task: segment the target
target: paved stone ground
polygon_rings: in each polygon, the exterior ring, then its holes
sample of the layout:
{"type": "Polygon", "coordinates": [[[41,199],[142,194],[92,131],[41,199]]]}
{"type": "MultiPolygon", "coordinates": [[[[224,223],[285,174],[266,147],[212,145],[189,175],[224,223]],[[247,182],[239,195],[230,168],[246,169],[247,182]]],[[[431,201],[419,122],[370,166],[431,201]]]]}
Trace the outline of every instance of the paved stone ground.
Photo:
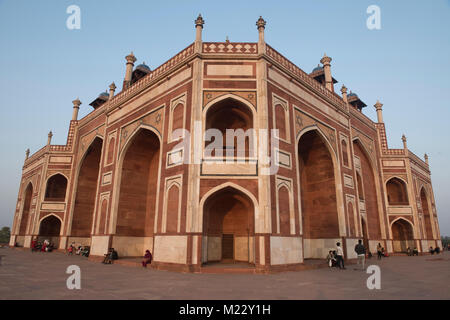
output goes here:
{"type": "Polygon", "coordinates": [[[450,252],[435,256],[408,257],[404,256],[391,257],[378,261],[373,258],[368,263],[380,265],[381,271],[381,290],[367,290],[366,283],[369,274],[354,270],[354,265],[348,266],[347,270],[321,269],[265,275],[243,274],[191,274],[161,271],[117,265],[105,265],[91,261],[79,256],[67,256],[61,253],[38,253],[2,248],[0,254],[4,256],[0,270],[0,299],[450,299],[450,252]],[[69,290],[66,286],[66,281],[69,275],[65,273],[68,266],[74,264],[81,268],[81,290],[69,290]]]}

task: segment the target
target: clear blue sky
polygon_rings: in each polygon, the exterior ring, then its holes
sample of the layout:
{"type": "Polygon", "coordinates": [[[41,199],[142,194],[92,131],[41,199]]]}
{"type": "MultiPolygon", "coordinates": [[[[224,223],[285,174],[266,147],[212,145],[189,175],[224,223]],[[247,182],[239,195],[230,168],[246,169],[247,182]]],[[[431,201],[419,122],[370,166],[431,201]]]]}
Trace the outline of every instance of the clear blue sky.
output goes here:
{"type": "Polygon", "coordinates": [[[80,112],[80,117],[92,110],[88,104],[113,81],[121,88],[125,67],[125,56],[132,50],[140,62],[145,61],[151,68],[155,68],[192,42],[195,36],[193,21],[200,12],[206,21],[203,35],[204,41],[224,41],[227,35],[231,41],[257,41],[256,19],[261,15],[267,20],[266,41],[305,71],[310,72],[318,63],[324,52],[333,58],[332,65],[333,76],[339,81],[337,88],[344,84],[359,95],[369,106],[365,113],[375,120],[374,104],[378,98],[384,105],[384,114],[390,147],[400,148],[403,132],[408,138],[408,147],[421,158],[425,152],[429,153],[434,188],[442,235],[450,235],[450,130],[450,0],[418,1],[337,1],[333,0],[311,1],[215,1],[211,0],[147,1],[84,0],[72,1],[55,0],[37,1],[0,0],[0,103],[2,114],[0,118],[0,143],[2,154],[0,161],[0,226],[12,224],[23,162],[27,147],[33,153],[46,143],[48,130],[53,130],[53,144],[64,144],[72,111],[71,101],[78,96],[83,103],[80,112]],[[81,30],[67,30],[66,25],[66,8],[74,3],[81,8],[81,30]],[[373,3],[381,7],[381,30],[370,31],[366,27],[367,7],[373,3]]]}

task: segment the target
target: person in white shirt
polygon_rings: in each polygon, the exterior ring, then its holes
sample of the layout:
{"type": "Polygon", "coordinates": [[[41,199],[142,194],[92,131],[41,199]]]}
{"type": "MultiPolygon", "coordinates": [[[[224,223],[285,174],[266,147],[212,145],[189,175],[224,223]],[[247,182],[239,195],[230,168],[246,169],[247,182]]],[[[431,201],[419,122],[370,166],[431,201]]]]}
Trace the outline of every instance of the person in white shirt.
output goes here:
{"type": "Polygon", "coordinates": [[[335,245],[337,245],[336,252],[337,264],[340,269],[346,269],[344,265],[344,259],[343,257],[344,255],[342,247],[340,246],[340,242],[339,242],[335,245]]]}

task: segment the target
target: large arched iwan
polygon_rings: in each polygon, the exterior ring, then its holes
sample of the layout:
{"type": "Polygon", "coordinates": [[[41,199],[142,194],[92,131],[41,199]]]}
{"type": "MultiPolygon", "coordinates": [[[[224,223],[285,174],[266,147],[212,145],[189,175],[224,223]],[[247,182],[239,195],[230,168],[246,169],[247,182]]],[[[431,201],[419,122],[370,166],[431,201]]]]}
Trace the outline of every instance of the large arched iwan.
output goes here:
{"type": "Polygon", "coordinates": [[[424,237],[424,239],[431,240],[433,240],[433,235],[431,221],[428,198],[424,188],[422,188],[420,194],[421,204],[423,215],[425,227],[426,237],[424,237]]]}
{"type": "Polygon", "coordinates": [[[31,183],[29,183],[26,188],[25,192],[24,193],[24,201],[22,215],[19,230],[19,235],[25,235],[26,233],[27,226],[31,207],[31,203],[33,191],[33,187],[31,183]]]}
{"type": "Polygon", "coordinates": [[[376,190],[376,186],[374,172],[373,168],[370,161],[363,148],[356,139],[353,143],[354,154],[359,157],[360,161],[361,170],[363,179],[362,186],[366,211],[367,219],[368,235],[369,239],[381,239],[381,234],[380,221],[378,207],[378,202],[376,190]]]}
{"type": "Polygon", "coordinates": [[[71,236],[82,237],[90,237],[91,233],[93,214],[95,203],[99,170],[103,141],[102,139],[97,137],[94,140],[88,148],[80,167],[77,184],[71,231],[71,236]]]}
{"type": "Polygon", "coordinates": [[[335,180],[333,161],[330,153],[327,147],[317,131],[311,130],[302,135],[298,143],[301,201],[303,229],[304,238],[309,239],[334,238],[339,237],[339,226],[337,208],[335,180]]]}
{"type": "Polygon", "coordinates": [[[116,235],[141,237],[152,236],[154,232],[155,213],[160,153],[160,143],[156,134],[149,130],[145,129],[140,129],[132,138],[123,159],[118,210],[117,216],[116,235]]]}

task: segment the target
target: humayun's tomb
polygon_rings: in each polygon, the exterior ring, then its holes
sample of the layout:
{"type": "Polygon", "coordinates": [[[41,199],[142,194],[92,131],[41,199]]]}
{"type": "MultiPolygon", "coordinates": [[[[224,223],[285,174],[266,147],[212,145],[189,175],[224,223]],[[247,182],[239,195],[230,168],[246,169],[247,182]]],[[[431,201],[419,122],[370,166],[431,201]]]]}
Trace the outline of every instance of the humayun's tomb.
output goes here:
{"type": "Polygon", "coordinates": [[[403,149],[388,148],[381,103],[376,101],[377,122],[373,121],[362,113],[367,104],[343,85],[339,94],[335,92],[336,79],[332,76],[330,58],[325,54],[311,73],[306,73],[266,43],[264,37],[266,23],[261,17],[257,22],[258,42],[202,42],[203,20],[200,15],[195,21],[196,41],[154,70],[144,64],[134,65],[137,60],[133,53],[127,56],[122,90],[117,94],[114,82],[91,103],[92,111],[78,120],[79,99],[73,100],[73,112],[66,145],[51,145],[51,131],[46,146],[31,155],[27,149],[9,245],[30,247],[32,238],[51,239],[61,251],[73,243],[91,246],[91,260],[101,257],[113,246],[121,258],[142,256],[147,248],[153,252],[154,268],[198,272],[208,263],[244,262],[259,272],[300,269],[306,259],[323,258],[340,240],[348,259],[355,258],[354,246],[359,238],[374,253],[379,242],[390,252],[404,252],[408,246],[423,252],[431,246],[442,246],[427,155],[423,160],[408,150],[406,136],[402,137],[403,149]],[[226,135],[228,129],[250,132],[243,137],[244,153],[229,144],[212,152],[205,152],[212,140],[204,139],[204,134],[210,128],[226,135]]]}

